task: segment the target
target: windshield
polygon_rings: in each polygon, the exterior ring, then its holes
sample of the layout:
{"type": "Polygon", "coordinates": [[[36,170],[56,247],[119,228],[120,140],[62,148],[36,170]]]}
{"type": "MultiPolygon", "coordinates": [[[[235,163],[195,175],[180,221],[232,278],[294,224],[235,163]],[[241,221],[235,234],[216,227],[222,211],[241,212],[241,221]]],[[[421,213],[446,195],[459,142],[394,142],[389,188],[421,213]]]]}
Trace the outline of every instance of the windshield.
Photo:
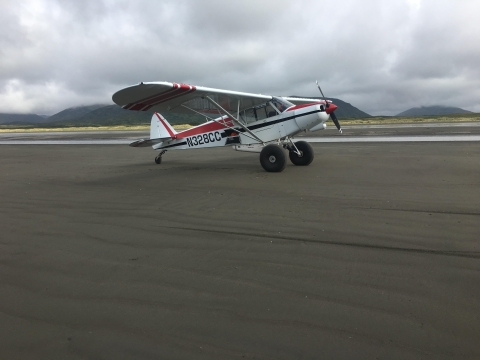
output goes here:
{"type": "Polygon", "coordinates": [[[280,112],[281,113],[288,109],[290,107],[295,105],[282,98],[277,97],[273,97],[273,98],[271,101],[273,104],[280,112]]]}

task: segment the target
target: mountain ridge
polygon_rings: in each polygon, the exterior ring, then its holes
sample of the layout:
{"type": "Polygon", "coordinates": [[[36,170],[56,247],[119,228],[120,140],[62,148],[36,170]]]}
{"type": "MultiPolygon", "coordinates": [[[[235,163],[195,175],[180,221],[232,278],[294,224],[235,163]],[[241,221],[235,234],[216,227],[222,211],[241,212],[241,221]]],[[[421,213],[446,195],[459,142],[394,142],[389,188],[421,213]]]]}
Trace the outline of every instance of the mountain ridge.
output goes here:
{"type": "Polygon", "coordinates": [[[0,124],[6,124],[4,125],[10,124],[14,125],[15,124],[36,124],[41,123],[45,120],[42,116],[35,114],[27,114],[5,113],[0,113],[0,124]]]}
{"type": "MultiPolygon", "coordinates": [[[[48,117],[32,114],[0,114],[0,124],[5,125],[12,125],[16,124],[27,125],[54,126],[103,126],[126,125],[147,125],[151,122],[152,113],[148,112],[134,111],[123,109],[117,105],[94,104],[89,105],[70,107],[48,117]]],[[[369,117],[371,116],[350,104],[335,98],[329,98],[339,107],[335,112],[339,119],[369,117]]],[[[166,112],[161,113],[171,124],[186,124],[197,125],[205,122],[205,117],[192,113],[191,115],[166,112]]],[[[313,99],[319,99],[321,98],[311,97],[313,99]]],[[[294,97],[302,97],[300,96],[291,96],[294,97]]]]}
{"type": "MultiPolygon", "coordinates": [[[[334,111],[338,119],[355,118],[364,118],[371,117],[371,115],[344,101],[340,99],[336,98],[327,98],[327,100],[330,100],[339,107],[334,111]]],[[[295,98],[305,98],[310,99],[323,100],[323,98],[317,97],[292,96],[289,96],[295,98]]]]}
{"type": "Polygon", "coordinates": [[[423,106],[411,108],[394,116],[435,116],[457,114],[463,114],[471,113],[473,112],[456,107],[438,105],[434,105],[432,106],[423,106]]]}
{"type": "Polygon", "coordinates": [[[53,122],[73,120],[81,117],[99,108],[104,107],[109,105],[107,104],[95,104],[91,105],[88,105],[72,107],[63,110],[53,115],[46,118],[44,122],[53,122]]]}

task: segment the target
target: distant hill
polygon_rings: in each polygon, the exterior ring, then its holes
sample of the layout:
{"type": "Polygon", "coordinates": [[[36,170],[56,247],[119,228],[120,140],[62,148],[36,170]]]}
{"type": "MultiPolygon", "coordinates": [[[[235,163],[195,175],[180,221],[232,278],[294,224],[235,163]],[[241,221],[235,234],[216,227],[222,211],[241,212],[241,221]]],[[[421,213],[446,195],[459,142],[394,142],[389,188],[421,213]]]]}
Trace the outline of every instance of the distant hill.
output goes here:
{"type": "Polygon", "coordinates": [[[106,104],[98,104],[94,105],[74,107],[68,108],[47,118],[44,122],[51,122],[68,121],[77,119],[95,110],[106,106],[106,104]]]}
{"type": "MultiPolygon", "coordinates": [[[[49,125],[55,125],[64,126],[68,125],[81,126],[101,126],[124,125],[141,125],[150,124],[153,113],[137,111],[126,110],[116,105],[110,105],[106,106],[98,107],[80,116],[64,120],[49,122],[49,125]]],[[[203,117],[194,114],[190,115],[176,114],[165,112],[161,112],[171,124],[183,124],[187,123],[194,124],[198,124],[205,121],[203,117]]]]}
{"type": "MultiPolygon", "coordinates": [[[[368,113],[364,112],[350,104],[339,99],[335,98],[326,98],[331,101],[339,107],[335,112],[336,116],[340,119],[353,118],[361,118],[372,117],[368,113]]],[[[294,96],[290,96],[292,97],[309,98],[322,100],[324,98],[316,97],[294,96]]]]}
{"type": "Polygon", "coordinates": [[[0,124],[36,124],[40,123],[44,121],[44,118],[38,115],[34,114],[14,114],[0,113],[0,124]]]}
{"type": "Polygon", "coordinates": [[[437,116],[453,114],[462,114],[473,113],[471,112],[457,107],[439,106],[423,106],[409,109],[396,115],[397,116],[437,116]]]}
{"type": "MultiPolygon", "coordinates": [[[[82,106],[69,108],[62,111],[49,117],[41,116],[33,114],[26,115],[16,114],[0,114],[0,124],[16,124],[54,127],[73,126],[104,126],[127,125],[146,125],[150,124],[152,113],[148,112],[135,111],[125,110],[116,105],[107,105],[95,104],[97,105],[82,106]]],[[[330,98],[338,107],[336,114],[338,118],[359,118],[370,117],[370,115],[347,103],[339,99],[330,98]]],[[[187,124],[196,125],[205,122],[205,118],[196,114],[180,114],[165,112],[161,114],[172,124],[187,124]]]]}

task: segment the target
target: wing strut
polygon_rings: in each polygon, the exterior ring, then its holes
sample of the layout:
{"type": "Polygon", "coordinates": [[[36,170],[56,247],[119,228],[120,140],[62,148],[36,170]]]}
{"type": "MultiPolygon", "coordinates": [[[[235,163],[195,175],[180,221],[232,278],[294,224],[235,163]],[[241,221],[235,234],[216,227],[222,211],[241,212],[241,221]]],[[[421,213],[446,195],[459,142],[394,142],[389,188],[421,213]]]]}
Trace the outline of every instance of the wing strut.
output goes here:
{"type": "Polygon", "coordinates": [[[214,119],[202,113],[191,108],[187,106],[182,104],[181,106],[189,110],[202,116],[203,117],[207,118],[207,119],[215,121],[214,119]]]}
{"type": "MultiPolygon", "coordinates": [[[[224,123],[220,122],[215,119],[193,109],[185,105],[180,105],[183,107],[193,112],[203,116],[209,119],[210,120],[215,122],[235,132],[236,133],[238,133],[238,130],[232,127],[228,126],[224,119],[224,123]]],[[[246,134],[243,134],[246,136],[252,139],[252,140],[256,140],[258,139],[246,134]]],[[[221,116],[221,113],[220,114],[221,116]]]]}
{"type": "Polygon", "coordinates": [[[237,124],[241,127],[248,133],[256,140],[260,142],[262,145],[265,142],[258,137],[237,119],[207,95],[204,97],[215,106],[218,110],[223,112],[228,116],[237,124]]]}

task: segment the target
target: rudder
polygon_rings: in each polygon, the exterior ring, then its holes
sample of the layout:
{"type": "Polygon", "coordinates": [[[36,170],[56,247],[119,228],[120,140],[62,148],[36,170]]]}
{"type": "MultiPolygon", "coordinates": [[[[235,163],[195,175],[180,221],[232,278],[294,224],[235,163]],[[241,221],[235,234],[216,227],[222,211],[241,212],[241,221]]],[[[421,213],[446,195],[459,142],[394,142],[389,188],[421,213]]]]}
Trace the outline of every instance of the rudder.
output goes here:
{"type": "Polygon", "coordinates": [[[160,114],[155,112],[151,120],[150,135],[150,139],[169,138],[176,138],[177,133],[164,117],[160,114]]]}

